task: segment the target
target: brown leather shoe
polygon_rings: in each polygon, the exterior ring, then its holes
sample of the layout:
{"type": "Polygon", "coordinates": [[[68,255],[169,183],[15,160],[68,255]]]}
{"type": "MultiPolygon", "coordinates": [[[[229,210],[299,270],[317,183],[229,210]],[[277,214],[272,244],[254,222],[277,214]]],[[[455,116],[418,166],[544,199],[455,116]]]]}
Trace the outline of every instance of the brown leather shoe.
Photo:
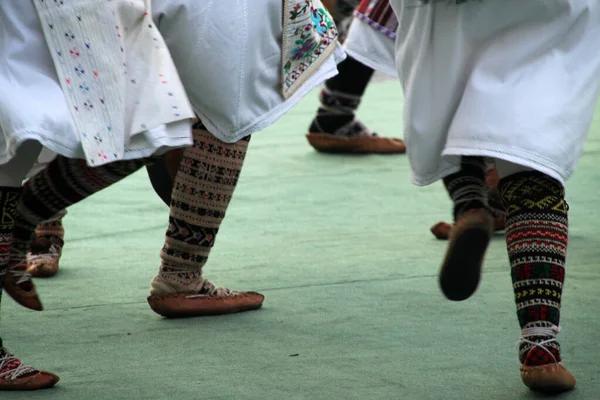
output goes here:
{"type": "MultiPolygon", "coordinates": [[[[500,194],[497,188],[499,180],[499,176],[495,167],[486,172],[485,178],[485,182],[489,205],[492,210],[494,218],[494,231],[497,232],[504,231],[505,227],[505,211],[500,194]]],[[[445,222],[439,222],[429,229],[435,237],[440,240],[448,240],[453,225],[445,222]]]]}
{"type": "Polygon", "coordinates": [[[236,292],[236,294],[228,296],[220,296],[200,295],[192,293],[181,293],[169,295],[154,295],[148,297],[148,302],[152,310],[163,317],[170,318],[179,318],[218,315],[236,313],[254,310],[261,308],[265,297],[262,294],[254,292],[236,292]]]}
{"type": "Polygon", "coordinates": [[[28,391],[51,388],[59,382],[59,377],[51,373],[44,371],[40,371],[30,366],[24,364],[3,348],[0,348],[0,391],[28,391]]]}
{"type": "MultiPolygon", "coordinates": [[[[216,286],[208,280],[202,278],[196,290],[190,290],[180,285],[176,278],[172,280],[168,276],[164,277],[159,274],[153,279],[151,293],[147,300],[152,310],[163,317],[174,318],[205,316],[244,312],[261,308],[264,300],[264,295],[254,292],[238,292],[225,288],[216,286]]],[[[191,285],[186,282],[186,287],[191,285]]]]}
{"type": "Polygon", "coordinates": [[[532,390],[551,394],[555,394],[571,390],[576,386],[576,378],[560,363],[554,363],[552,364],[537,366],[528,366],[522,365],[520,369],[521,377],[524,384],[532,390]]]}
{"type": "Polygon", "coordinates": [[[479,284],[484,256],[492,236],[494,228],[494,220],[490,212],[485,208],[469,210],[459,217],[451,232],[445,258],[442,264],[439,279],[440,288],[447,298],[454,301],[466,300],[475,292],[479,284]]]}
{"type": "Polygon", "coordinates": [[[446,240],[449,238],[451,230],[452,230],[452,225],[448,223],[444,222],[438,222],[438,223],[431,227],[430,230],[435,237],[440,240],[446,240]]]}
{"type": "Polygon", "coordinates": [[[571,390],[575,387],[576,381],[573,375],[559,362],[555,356],[545,345],[556,340],[556,336],[559,332],[560,328],[554,325],[547,327],[535,327],[522,330],[522,335],[520,343],[525,343],[534,344],[524,358],[520,367],[521,377],[524,384],[532,390],[549,394],[555,394],[571,390]],[[553,360],[551,364],[537,365],[530,365],[532,360],[539,360],[539,349],[545,351],[553,360]],[[529,337],[549,337],[541,343],[530,342],[529,337]]]}
{"type": "Polygon", "coordinates": [[[43,306],[36,290],[35,286],[32,281],[31,276],[26,270],[26,264],[23,263],[15,267],[11,267],[6,273],[4,281],[4,291],[16,301],[17,303],[26,308],[37,311],[43,311],[43,306]]]}
{"type": "Polygon", "coordinates": [[[327,133],[316,133],[310,132],[306,136],[310,144],[315,150],[325,153],[373,154],[401,154],[406,153],[406,146],[403,140],[394,138],[387,138],[376,136],[347,136],[335,135],[327,133]]]}

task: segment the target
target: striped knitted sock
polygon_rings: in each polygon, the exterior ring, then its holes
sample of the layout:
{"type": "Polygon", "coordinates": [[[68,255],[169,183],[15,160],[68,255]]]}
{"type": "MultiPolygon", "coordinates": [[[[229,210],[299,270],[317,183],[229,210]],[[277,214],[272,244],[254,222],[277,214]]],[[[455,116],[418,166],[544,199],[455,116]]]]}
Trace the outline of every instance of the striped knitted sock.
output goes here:
{"type": "Polygon", "coordinates": [[[206,262],[236,186],[240,175],[250,138],[246,138],[232,144],[221,142],[204,129],[193,129],[194,146],[185,149],[181,163],[175,179],[170,208],[169,225],[161,255],[162,263],[159,274],[184,286],[191,281],[197,282],[198,278],[202,278],[202,269],[206,262]]]}
{"type": "Polygon", "coordinates": [[[519,355],[522,364],[533,366],[549,364],[561,361],[559,344],[555,339],[559,329],[561,301],[565,272],[565,268],[568,239],[568,206],[564,199],[565,193],[564,189],[558,181],[539,172],[521,172],[500,180],[499,187],[506,210],[506,240],[509,257],[518,318],[522,331],[519,355]]]}
{"type": "Polygon", "coordinates": [[[486,167],[483,157],[463,157],[460,171],[444,178],[444,184],[454,204],[454,209],[453,211],[455,220],[466,212],[472,209],[483,208],[487,207],[487,201],[485,181],[486,167]]]}
{"type": "Polygon", "coordinates": [[[59,155],[42,171],[37,174],[25,184],[15,223],[14,238],[10,263],[12,267],[23,266],[26,260],[26,256],[29,251],[30,242],[37,226],[44,221],[48,221],[68,207],[117,182],[139,169],[143,164],[142,160],[121,161],[94,168],[87,166],[84,160],[66,158],[59,155]]]}
{"type": "Polygon", "coordinates": [[[344,127],[350,127],[355,118],[355,112],[359,105],[362,97],[372,77],[374,70],[364,65],[355,59],[349,57],[338,65],[339,74],[332,78],[326,81],[325,87],[320,94],[320,99],[321,105],[318,110],[316,118],[313,120],[309,128],[309,132],[318,133],[325,133],[349,135],[353,133],[352,131],[339,133],[340,129],[344,127]]]}
{"type": "Polygon", "coordinates": [[[50,220],[41,223],[36,227],[35,234],[35,238],[39,243],[40,249],[37,249],[41,251],[46,250],[46,249],[41,248],[43,243],[47,244],[49,247],[53,242],[57,242],[61,247],[64,243],[64,228],[62,222],[62,218],[67,214],[67,210],[62,210],[50,220]]]}

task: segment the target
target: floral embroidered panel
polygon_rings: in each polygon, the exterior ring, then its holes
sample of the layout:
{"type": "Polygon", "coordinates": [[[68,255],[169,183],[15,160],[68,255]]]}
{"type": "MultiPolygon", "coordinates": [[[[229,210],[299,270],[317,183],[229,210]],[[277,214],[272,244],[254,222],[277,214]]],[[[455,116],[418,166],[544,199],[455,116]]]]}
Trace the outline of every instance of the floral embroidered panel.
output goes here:
{"type": "Polygon", "coordinates": [[[295,91],[322,63],[335,49],[337,42],[338,32],[332,17],[319,0],[284,0],[284,33],[282,75],[282,94],[284,98],[289,98],[295,91]]]}

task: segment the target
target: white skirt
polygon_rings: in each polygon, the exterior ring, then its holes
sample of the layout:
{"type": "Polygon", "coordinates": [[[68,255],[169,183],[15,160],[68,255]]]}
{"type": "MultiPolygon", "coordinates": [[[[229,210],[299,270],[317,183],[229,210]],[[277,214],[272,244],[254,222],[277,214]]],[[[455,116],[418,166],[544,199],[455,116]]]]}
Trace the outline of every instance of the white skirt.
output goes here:
{"type": "MultiPolygon", "coordinates": [[[[291,95],[285,96],[285,61],[294,48],[286,45],[286,34],[288,42],[298,40],[296,31],[298,26],[303,28],[300,33],[310,30],[332,36],[336,35],[334,25],[327,31],[316,26],[314,18],[310,17],[294,25],[286,23],[284,36],[284,18],[288,13],[284,13],[283,0],[230,0],[226,2],[203,2],[196,0],[153,0],[153,18],[169,48],[182,81],[195,111],[212,134],[224,142],[235,142],[274,123],[310,92],[329,78],[337,74],[337,64],[345,58],[345,54],[338,42],[330,43],[331,51],[311,54],[302,60],[307,66],[299,65],[302,72],[295,75],[298,83],[291,95]]],[[[29,176],[40,170],[51,158],[46,150],[29,176]]],[[[293,7],[294,2],[306,4],[304,0],[289,1],[288,7],[293,7]]],[[[311,5],[315,8],[321,8],[320,2],[312,0],[311,5]]]]}
{"type": "Polygon", "coordinates": [[[346,53],[363,64],[373,69],[389,75],[393,77],[397,77],[397,72],[395,58],[395,33],[394,25],[395,27],[396,18],[394,14],[388,15],[379,13],[375,16],[370,13],[383,6],[389,7],[388,0],[374,0],[370,3],[374,5],[375,9],[366,9],[363,15],[361,8],[354,12],[354,17],[351,23],[343,46],[346,53]]]}
{"type": "Polygon", "coordinates": [[[337,64],[345,58],[345,54],[335,39],[337,35],[333,22],[319,16],[318,11],[326,13],[319,0],[231,0],[224,1],[176,0],[153,0],[154,18],[169,48],[194,109],[210,132],[223,142],[235,142],[274,123],[311,91],[329,78],[337,74],[337,64]],[[303,34],[309,51],[296,61],[297,72],[286,70],[286,64],[292,61],[292,55],[300,49],[293,44],[302,38],[303,34]],[[294,90],[285,95],[285,82],[295,78],[294,90]],[[304,11],[299,18],[291,21],[289,17],[294,9],[304,11]],[[310,50],[315,37],[323,45],[310,50]]]}
{"type": "Polygon", "coordinates": [[[471,155],[504,160],[538,170],[564,183],[573,172],[584,145],[597,101],[600,73],[600,3],[596,0],[529,0],[475,1],[453,6],[447,2],[417,7],[416,0],[391,0],[401,25],[397,34],[397,67],[406,98],[404,112],[405,138],[416,185],[427,185],[459,169],[460,156],[471,155]]]}
{"type": "Polygon", "coordinates": [[[18,147],[27,140],[34,140],[56,153],[73,158],[85,158],[91,166],[122,159],[142,158],[168,148],[185,146],[191,143],[190,123],[194,115],[165,46],[157,30],[147,27],[145,17],[140,17],[147,6],[144,0],[89,3],[85,0],[75,0],[64,5],[56,2],[37,3],[37,10],[33,0],[0,1],[0,4],[0,141],[0,164],[4,164],[14,156],[18,147]],[[154,41],[151,51],[136,44],[138,40],[154,41]],[[107,49],[118,49],[123,47],[122,55],[105,54],[107,49]],[[165,83],[159,82],[153,71],[163,71],[165,83]],[[108,32],[115,37],[104,38],[108,24],[112,29],[108,32]],[[164,93],[171,100],[166,102],[160,97],[164,93]],[[123,64],[110,62],[113,58],[122,60],[123,64]],[[143,28],[151,33],[139,33],[143,28]]]}
{"type": "Polygon", "coordinates": [[[367,66],[373,69],[394,77],[398,77],[395,61],[395,41],[389,37],[374,29],[365,22],[355,18],[352,22],[348,31],[346,39],[343,46],[347,54],[367,66]]]}

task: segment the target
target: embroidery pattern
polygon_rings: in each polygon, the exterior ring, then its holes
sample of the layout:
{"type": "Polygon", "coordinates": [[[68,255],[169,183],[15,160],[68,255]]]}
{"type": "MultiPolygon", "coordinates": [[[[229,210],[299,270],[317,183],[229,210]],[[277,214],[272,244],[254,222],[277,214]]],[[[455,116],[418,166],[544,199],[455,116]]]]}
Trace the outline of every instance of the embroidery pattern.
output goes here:
{"type": "Polygon", "coordinates": [[[76,0],[51,1],[47,0],[35,0],[36,5],[42,26],[66,100],[71,108],[71,113],[88,165],[97,166],[119,160],[124,158],[131,136],[162,124],[193,117],[188,101],[172,61],[160,53],[168,54],[166,46],[152,20],[149,0],[126,1],[122,0],[97,0],[93,2],[76,0]]]}
{"type": "Polygon", "coordinates": [[[331,16],[318,0],[288,0],[287,4],[284,28],[285,42],[283,48],[284,61],[283,66],[283,91],[284,97],[289,97],[298,86],[304,81],[304,77],[308,76],[319,66],[321,61],[328,56],[336,44],[338,33],[337,28],[331,16]]]}

